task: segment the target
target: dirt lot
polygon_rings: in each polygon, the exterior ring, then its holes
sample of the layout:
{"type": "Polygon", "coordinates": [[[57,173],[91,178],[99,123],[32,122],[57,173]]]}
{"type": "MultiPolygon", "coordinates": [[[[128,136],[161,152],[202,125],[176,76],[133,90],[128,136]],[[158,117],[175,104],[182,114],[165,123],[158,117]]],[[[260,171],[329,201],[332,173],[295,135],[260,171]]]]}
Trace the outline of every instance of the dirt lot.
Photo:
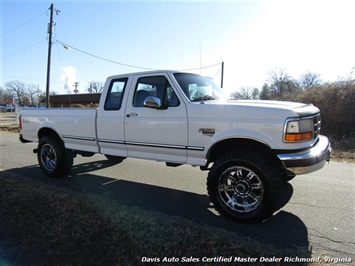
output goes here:
{"type": "Polygon", "coordinates": [[[18,114],[16,113],[11,113],[7,112],[9,113],[0,113],[0,130],[5,131],[10,131],[17,132],[19,131],[18,118],[18,114]]]}

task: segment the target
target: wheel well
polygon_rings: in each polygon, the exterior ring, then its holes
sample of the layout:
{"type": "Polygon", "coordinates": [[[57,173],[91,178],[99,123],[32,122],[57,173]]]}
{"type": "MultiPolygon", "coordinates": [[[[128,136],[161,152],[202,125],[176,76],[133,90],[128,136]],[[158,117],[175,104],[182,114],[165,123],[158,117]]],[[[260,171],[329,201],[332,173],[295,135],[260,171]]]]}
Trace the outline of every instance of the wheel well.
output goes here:
{"type": "Polygon", "coordinates": [[[38,133],[38,137],[39,141],[42,137],[46,136],[50,136],[59,140],[62,141],[57,132],[50,128],[41,128],[38,133]]]}
{"type": "Polygon", "coordinates": [[[272,156],[275,160],[278,160],[276,156],[270,148],[265,144],[261,142],[255,140],[249,139],[245,139],[241,138],[243,139],[229,139],[223,140],[213,145],[210,149],[207,155],[207,159],[208,163],[213,162],[221,155],[224,154],[237,150],[244,149],[248,149],[257,150],[264,154],[268,156],[272,156]]]}

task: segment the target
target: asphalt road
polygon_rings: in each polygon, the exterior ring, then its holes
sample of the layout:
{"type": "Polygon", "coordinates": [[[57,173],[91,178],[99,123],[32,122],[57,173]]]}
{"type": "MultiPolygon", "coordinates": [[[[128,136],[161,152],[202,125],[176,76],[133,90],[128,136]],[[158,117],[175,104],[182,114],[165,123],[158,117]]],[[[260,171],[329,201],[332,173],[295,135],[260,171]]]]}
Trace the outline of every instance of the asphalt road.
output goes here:
{"type": "MultiPolygon", "coordinates": [[[[0,171],[5,172],[9,171],[26,177],[57,185],[90,193],[109,195],[112,199],[128,205],[133,205],[143,209],[152,210],[167,214],[181,217],[199,223],[221,228],[266,243],[288,248],[292,250],[296,247],[307,248],[312,251],[313,257],[320,256],[328,256],[340,258],[351,258],[355,265],[355,164],[332,162],[319,171],[308,175],[298,176],[284,186],[283,204],[273,217],[263,223],[255,225],[247,225],[239,224],[217,214],[211,206],[206,191],[206,179],[207,173],[190,166],[182,166],[175,168],[166,167],[164,163],[132,159],[127,159],[119,165],[111,165],[101,154],[88,158],[78,156],[75,160],[71,178],[61,179],[47,178],[41,171],[37,163],[36,155],[31,152],[36,147],[35,143],[21,144],[18,140],[18,134],[4,132],[0,132],[0,171]]],[[[295,256],[298,254],[289,254],[295,256]]]]}

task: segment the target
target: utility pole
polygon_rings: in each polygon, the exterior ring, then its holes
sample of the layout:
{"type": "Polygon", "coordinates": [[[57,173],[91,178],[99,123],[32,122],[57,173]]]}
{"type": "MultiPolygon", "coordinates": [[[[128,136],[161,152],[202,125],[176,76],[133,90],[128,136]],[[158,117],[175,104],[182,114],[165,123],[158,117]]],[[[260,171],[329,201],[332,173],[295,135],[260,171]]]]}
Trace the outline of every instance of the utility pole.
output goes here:
{"type": "Polygon", "coordinates": [[[79,82],[75,82],[73,86],[75,87],[74,92],[76,95],[79,91],[77,89],[78,85],[79,87],[79,82]]]}
{"type": "Polygon", "coordinates": [[[48,52],[47,67],[47,71],[46,90],[46,108],[49,108],[50,106],[49,96],[50,78],[50,74],[51,56],[52,36],[53,18],[53,4],[51,4],[50,9],[50,21],[48,25],[49,40],[48,41],[48,52]]]}
{"type": "Polygon", "coordinates": [[[49,35],[48,40],[48,49],[47,68],[47,72],[46,91],[46,107],[49,108],[50,106],[49,95],[50,79],[50,75],[51,57],[52,37],[52,32],[54,24],[53,21],[53,11],[55,11],[57,16],[60,12],[60,10],[56,9],[54,9],[53,3],[52,3],[49,9],[50,11],[50,21],[48,25],[48,29],[47,31],[49,35]]]}
{"type": "Polygon", "coordinates": [[[221,71],[221,88],[223,88],[223,84],[224,74],[224,62],[222,62],[221,71]]]}

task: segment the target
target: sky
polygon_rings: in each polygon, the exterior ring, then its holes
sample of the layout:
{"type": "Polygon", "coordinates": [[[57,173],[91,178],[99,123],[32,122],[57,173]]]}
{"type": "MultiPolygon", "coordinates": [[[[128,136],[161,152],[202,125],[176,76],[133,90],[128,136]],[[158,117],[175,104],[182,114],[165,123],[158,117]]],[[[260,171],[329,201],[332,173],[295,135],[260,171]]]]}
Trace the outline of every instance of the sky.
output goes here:
{"type": "MultiPolygon", "coordinates": [[[[266,1],[107,1],[103,2],[87,1],[59,1],[53,2],[55,8],[51,60],[50,90],[60,94],[73,93],[75,82],[79,82],[78,93],[87,93],[88,84],[92,81],[104,82],[107,76],[126,73],[160,69],[184,70],[212,77],[219,85],[221,81],[221,66],[224,61],[224,88],[231,92],[246,88],[260,88],[269,78],[271,70],[282,69],[289,75],[296,79],[306,72],[319,73],[321,81],[330,82],[343,78],[355,77],[355,1],[351,0],[321,1],[317,0],[279,1],[264,0],[266,1]]],[[[43,92],[46,88],[48,42],[47,25],[49,21],[49,9],[51,2],[43,1],[1,1],[1,72],[0,87],[9,81],[16,80],[35,85],[43,92]]]]}

